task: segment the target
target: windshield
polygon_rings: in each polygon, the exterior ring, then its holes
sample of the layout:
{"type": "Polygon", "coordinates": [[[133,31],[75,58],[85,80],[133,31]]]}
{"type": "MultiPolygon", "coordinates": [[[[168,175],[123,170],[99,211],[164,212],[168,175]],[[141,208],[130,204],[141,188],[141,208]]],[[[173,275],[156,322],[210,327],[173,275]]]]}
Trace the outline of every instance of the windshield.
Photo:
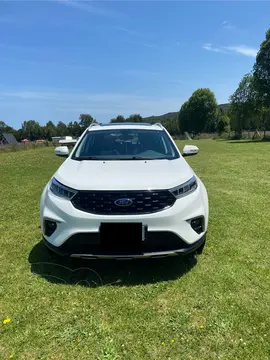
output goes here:
{"type": "Polygon", "coordinates": [[[170,160],[180,157],[173,143],[168,136],[165,131],[136,129],[111,129],[109,130],[97,130],[86,133],[71,157],[76,160],[149,160],[166,159],[170,160]]]}

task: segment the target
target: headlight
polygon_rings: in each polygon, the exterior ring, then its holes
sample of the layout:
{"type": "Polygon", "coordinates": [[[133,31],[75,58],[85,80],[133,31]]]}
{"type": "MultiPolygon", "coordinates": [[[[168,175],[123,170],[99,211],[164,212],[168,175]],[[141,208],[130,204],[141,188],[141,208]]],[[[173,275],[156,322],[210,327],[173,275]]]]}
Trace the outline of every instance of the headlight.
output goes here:
{"type": "Polygon", "coordinates": [[[192,177],[192,178],[183,184],[172,189],[170,191],[177,199],[185,196],[191,193],[197,189],[198,184],[195,176],[192,177]]]}
{"type": "Polygon", "coordinates": [[[71,200],[73,196],[77,193],[77,191],[68,187],[65,186],[60,183],[54,178],[53,178],[49,187],[53,194],[59,197],[66,199],[71,200]]]}

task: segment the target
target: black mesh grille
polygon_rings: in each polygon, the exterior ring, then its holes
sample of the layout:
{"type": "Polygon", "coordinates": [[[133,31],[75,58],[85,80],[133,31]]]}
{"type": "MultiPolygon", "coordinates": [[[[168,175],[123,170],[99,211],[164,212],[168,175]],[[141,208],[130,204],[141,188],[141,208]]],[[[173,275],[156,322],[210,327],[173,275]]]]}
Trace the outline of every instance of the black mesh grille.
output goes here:
{"type": "Polygon", "coordinates": [[[115,215],[120,215],[145,214],[157,212],[165,209],[173,205],[175,201],[175,197],[167,190],[158,190],[156,191],[79,191],[72,200],[73,206],[79,210],[95,214],[106,215],[106,214],[115,215]],[[117,206],[114,202],[120,199],[128,199],[132,200],[132,204],[128,206],[117,206]]]}

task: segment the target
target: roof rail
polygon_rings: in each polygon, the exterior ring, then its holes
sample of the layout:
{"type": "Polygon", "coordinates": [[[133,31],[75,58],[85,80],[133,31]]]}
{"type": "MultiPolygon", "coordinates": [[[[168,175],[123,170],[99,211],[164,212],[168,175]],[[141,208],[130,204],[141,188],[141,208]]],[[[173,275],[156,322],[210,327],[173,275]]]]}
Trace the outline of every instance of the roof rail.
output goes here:
{"type": "Polygon", "coordinates": [[[94,122],[90,124],[88,128],[89,129],[94,126],[99,126],[99,124],[95,122],[94,122]]]}
{"type": "Polygon", "coordinates": [[[125,127],[125,125],[130,126],[130,125],[135,126],[142,126],[142,125],[146,126],[150,126],[153,124],[148,123],[126,122],[120,122],[116,123],[112,122],[114,123],[105,123],[100,125],[103,126],[112,126],[116,125],[117,126],[122,125],[120,126],[124,125],[125,127]]]}
{"type": "Polygon", "coordinates": [[[163,128],[163,125],[160,123],[156,123],[152,125],[158,126],[162,128],[163,128]]]}

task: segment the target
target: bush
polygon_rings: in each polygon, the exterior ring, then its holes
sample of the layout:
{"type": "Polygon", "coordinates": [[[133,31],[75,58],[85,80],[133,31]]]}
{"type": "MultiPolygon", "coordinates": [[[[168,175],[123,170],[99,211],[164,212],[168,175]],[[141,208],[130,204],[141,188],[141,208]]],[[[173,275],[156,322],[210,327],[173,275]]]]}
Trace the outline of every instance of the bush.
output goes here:
{"type": "Polygon", "coordinates": [[[219,135],[222,135],[224,133],[229,133],[230,131],[230,120],[228,116],[223,114],[219,114],[217,125],[217,130],[219,135]]]}
{"type": "Polygon", "coordinates": [[[11,151],[14,152],[18,151],[19,149],[17,145],[12,145],[10,148],[11,151]]]}
{"type": "Polygon", "coordinates": [[[235,134],[231,136],[228,138],[231,140],[238,140],[242,139],[242,135],[238,134],[235,134]]]}
{"type": "Polygon", "coordinates": [[[16,145],[6,145],[0,146],[0,152],[12,152],[25,150],[34,149],[47,146],[52,146],[54,145],[50,142],[48,141],[44,144],[37,144],[32,142],[24,143],[19,143],[16,145]]]}

